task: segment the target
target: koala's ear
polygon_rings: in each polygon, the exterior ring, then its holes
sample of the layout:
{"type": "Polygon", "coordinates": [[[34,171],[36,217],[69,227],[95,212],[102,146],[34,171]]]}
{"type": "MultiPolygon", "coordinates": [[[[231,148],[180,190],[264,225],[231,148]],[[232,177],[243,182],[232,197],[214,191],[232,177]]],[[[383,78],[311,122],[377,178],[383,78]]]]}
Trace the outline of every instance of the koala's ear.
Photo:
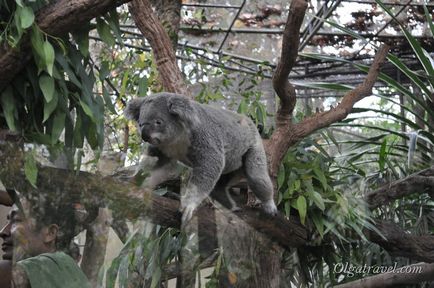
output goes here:
{"type": "Polygon", "coordinates": [[[198,124],[200,120],[198,118],[195,109],[193,105],[192,100],[190,100],[186,97],[178,95],[169,96],[169,97],[167,101],[167,104],[169,112],[170,113],[177,116],[183,121],[187,123],[191,126],[198,124]]]}
{"type": "Polygon", "coordinates": [[[124,111],[124,114],[127,119],[138,121],[140,113],[140,108],[143,103],[145,100],[145,98],[135,98],[127,103],[127,106],[124,111]]]}

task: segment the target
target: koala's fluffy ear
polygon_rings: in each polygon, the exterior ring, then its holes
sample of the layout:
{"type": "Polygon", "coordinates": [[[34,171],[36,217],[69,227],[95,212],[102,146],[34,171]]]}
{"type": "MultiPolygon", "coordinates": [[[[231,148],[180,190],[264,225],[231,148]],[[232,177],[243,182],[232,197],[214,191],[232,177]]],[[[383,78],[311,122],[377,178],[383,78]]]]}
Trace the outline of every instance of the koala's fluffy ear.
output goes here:
{"type": "Polygon", "coordinates": [[[128,102],[126,109],[124,110],[124,114],[127,119],[138,121],[140,113],[140,108],[145,99],[146,98],[136,98],[128,102]]]}
{"type": "Polygon", "coordinates": [[[187,98],[183,96],[177,95],[173,95],[168,98],[167,103],[168,109],[171,114],[178,116],[181,120],[185,122],[191,126],[198,124],[200,120],[198,118],[194,107],[192,101],[187,98]]]}

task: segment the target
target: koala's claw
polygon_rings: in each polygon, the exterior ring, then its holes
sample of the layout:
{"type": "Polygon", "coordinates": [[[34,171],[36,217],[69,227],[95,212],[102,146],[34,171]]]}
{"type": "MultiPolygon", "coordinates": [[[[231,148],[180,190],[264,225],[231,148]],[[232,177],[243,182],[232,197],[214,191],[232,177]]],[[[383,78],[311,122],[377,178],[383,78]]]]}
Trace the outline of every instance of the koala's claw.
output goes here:
{"type": "Polygon", "coordinates": [[[190,221],[197,207],[197,205],[193,204],[188,204],[182,207],[181,206],[182,218],[182,222],[181,222],[183,227],[190,221]]]}
{"type": "Polygon", "coordinates": [[[272,216],[276,216],[278,211],[277,212],[277,208],[273,200],[268,200],[262,204],[262,209],[263,207],[264,212],[272,216]]]}

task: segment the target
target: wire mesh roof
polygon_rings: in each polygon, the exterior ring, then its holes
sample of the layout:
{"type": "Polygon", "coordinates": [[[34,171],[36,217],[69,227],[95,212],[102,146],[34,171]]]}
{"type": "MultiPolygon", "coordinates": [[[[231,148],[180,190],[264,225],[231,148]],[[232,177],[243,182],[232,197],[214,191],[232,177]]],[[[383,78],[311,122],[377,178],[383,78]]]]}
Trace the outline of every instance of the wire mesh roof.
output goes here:
{"type": "MultiPolygon", "coordinates": [[[[424,4],[433,18],[434,13],[434,1],[409,0],[401,1],[384,0],[383,2],[390,10],[394,17],[389,16],[374,0],[338,0],[334,1],[309,1],[308,10],[300,34],[300,56],[289,77],[295,80],[325,81],[352,84],[356,84],[362,81],[364,76],[359,70],[346,63],[331,59],[327,61],[303,57],[304,54],[315,53],[346,59],[354,63],[369,64],[375,53],[372,43],[377,45],[381,42],[387,42],[392,45],[393,52],[399,55],[410,68],[418,69],[418,63],[411,53],[411,49],[400,28],[398,21],[419,40],[428,52],[434,52],[434,41],[424,13],[424,4]],[[352,36],[336,26],[337,24],[345,28],[352,36]],[[371,41],[369,42],[359,39],[357,34],[371,41]]],[[[252,74],[259,73],[269,79],[279,58],[283,31],[289,9],[290,1],[277,0],[257,1],[235,0],[184,0],[181,13],[181,31],[179,39],[178,57],[183,61],[194,62],[252,74]]],[[[383,70],[392,77],[405,81],[392,66],[386,66],[383,70]]],[[[122,28],[133,37],[142,37],[139,33],[135,32],[129,27],[122,28]]]]}

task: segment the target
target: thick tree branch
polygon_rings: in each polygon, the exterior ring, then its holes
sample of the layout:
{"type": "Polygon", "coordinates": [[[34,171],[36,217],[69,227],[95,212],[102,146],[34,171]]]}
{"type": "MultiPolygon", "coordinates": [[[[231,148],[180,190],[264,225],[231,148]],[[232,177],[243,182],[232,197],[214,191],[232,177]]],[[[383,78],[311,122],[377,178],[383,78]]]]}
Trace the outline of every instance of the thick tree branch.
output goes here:
{"type": "Polygon", "coordinates": [[[381,205],[387,204],[392,201],[409,195],[417,193],[417,194],[428,193],[434,198],[434,166],[427,169],[420,171],[409,176],[391,183],[385,185],[376,190],[369,193],[365,196],[365,198],[371,209],[375,208],[381,205]]]}
{"type": "MultiPolygon", "coordinates": [[[[154,195],[149,191],[142,190],[134,184],[108,177],[83,172],[77,173],[71,171],[48,167],[40,167],[38,171],[37,188],[32,187],[25,177],[23,166],[23,152],[11,143],[3,142],[0,146],[0,179],[6,188],[11,188],[24,193],[49,193],[55,189],[60,189],[73,201],[88,203],[95,205],[108,201],[110,208],[114,210],[127,219],[136,219],[140,217],[148,217],[152,222],[168,227],[180,227],[179,201],[154,195]]],[[[216,211],[222,222],[229,222],[225,218],[231,218],[230,223],[239,223],[234,225],[248,224],[277,242],[283,247],[288,248],[303,245],[307,240],[307,233],[305,228],[295,219],[288,220],[282,217],[269,217],[260,210],[245,207],[242,211],[226,215],[220,211],[216,211]]],[[[211,214],[215,212],[214,207],[204,207],[199,217],[205,221],[212,221],[211,214]]],[[[203,235],[212,237],[214,231],[212,229],[203,231],[203,235]]]]}
{"type": "Polygon", "coordinates": [[[325,112],[307,118],[300,123],[277,127],[271,138],[267,143],[266,148],[269,164],[270,162],[270,175],[276,180],[278,170],[280,163],[289,147],[290,147],[305,137],[317,130],[329,126],[334,123],[345,119],[351,111],[355,103],[367,96],[371,95],[373,86],[380,71],[381,66],[385,60],[389,49],[388,45],[382,45],[379,49],[370,68],[366,78],[363,83],[345,95],[341,102],[337,107],[325,112]]]}
{"type": "Polygon", "coordinates": [[[294,86],[288,81],[288,76],[294,65],[298,54],[300,28],[304,18],[307,7],[307,1],[303,0],[293,0],[290,5],[289,12],[282,38],[282,48],[280,60],[273,75],[273,87],[280,99],[280,107],[276,116],[276,126],[287,125],[291,118],[291,115],[296,103],[296,94],[294,86]]]}
{"type": "Polygon", "coordinates": [[[188,95],[186,87],[181,73],[177,65],[175,52],[172,47],[171,39],[160,22],[158,18],[153,11],[149,0],[133,0],[129,5],[129,10],[137,26],[146,39],[148,40],[152,48],[161,83],[166,91],[177,93],[184,95],[188,95]]]}
{"type": "Polygon", "coordinates": [[[434,281],[434,264],[420,263],[415,264],[398,268],[394,271],[389,272],[373,276],[368,277],[336,286],[333,287],[337,288],[373,288],[396,287],[403,285],[415,284],[426,281],[434,281]]]}
{"type": "Polygon", "coordinates": [[[373,62],[370,67],[369,71],[363,83],[358,86],[353,90],[348,92],[343,98],[341,102],[337,107],[325,112],[316,114],[312,117],[308,117],[298,124],[294,125],[294,133],[297,134],[297,138],[301,139],[315,131],[329,126],[346,118],[350,113],[355,103],[372,94],[372,89],[380,72],[380,68],[386,59],[389,49],[389,45],[383,44],[378,50],[373,62]]]}
{"type": "MultiPolygon", "coordinates": [[[[111,0],[60,0],[52,3],[41,9],[36,16],[36,22],[42,31],[50,35],[56,36],[60,36],[68,32],[80,27],[84,24],[97,16],[102,15],[114,8],[131,0],[119,0],[115,1],[111,0]]],[[[27,33],[21,41],[18,49],[7,46],[7,44],[0,45],[0,66],[2,69],[0,72],[0,92],[4,89],[24,67],[27,62],[31,59],[30,46],[30,41],[27,33]]]]}
{"type": "Polygon", "coordinates": [[[384,238],[379,235],[375,232],[370,231],[365,233],[369,240],[379,245],[394,256],[406,257],[412,259],[431,263],[434,262],[434,236],[426,235],[416,236],[408,233],[398,226],[396,224],[378,220],[375,225],[378,230],[383,234],[384,238]]]}
{"type": "Polygon", "coordinates": [[[172,48],[176,51],[178,43],[178,34],[180,26],[181,16],[180,14],[182,5],[182,0],[150,0],[155,8],[157,14],[160,21],[171,40],[172,44],[172,48]]]}

